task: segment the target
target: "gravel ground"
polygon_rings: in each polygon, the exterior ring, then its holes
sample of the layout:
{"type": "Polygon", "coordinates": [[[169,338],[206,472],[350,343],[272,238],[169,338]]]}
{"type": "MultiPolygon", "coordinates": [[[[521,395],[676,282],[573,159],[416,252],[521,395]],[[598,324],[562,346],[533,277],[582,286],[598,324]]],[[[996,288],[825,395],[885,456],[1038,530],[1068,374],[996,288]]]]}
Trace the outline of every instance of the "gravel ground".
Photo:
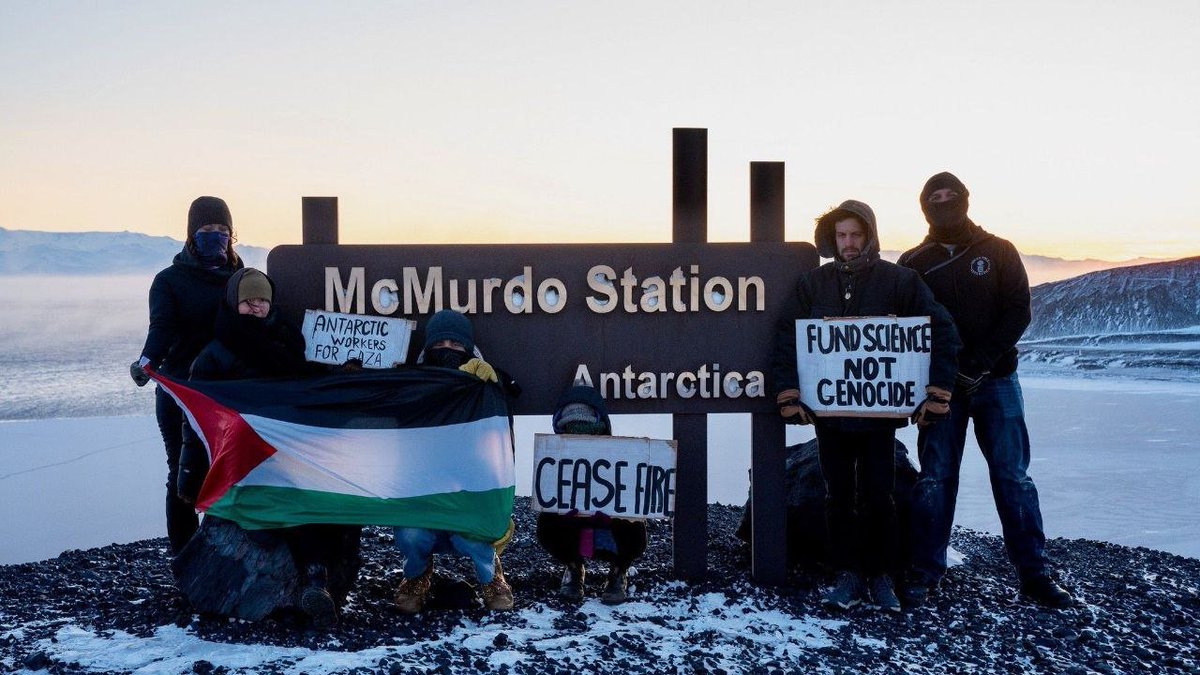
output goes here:
{"type": "MultiPolygon", "coordinates": [[[[313,631],[301,615],[282,615],[255,624],[194,615],[172,583],[163,538],[63,554],[49,561],[0,567],[0,671],[97,672],[322,672],[675,673],[705,672],[1018,673],[1200,673],[1200,560],[1088,540],[1052,540],[1047,546],[1063,582],[1082,602],[1066,611],[1048,611],[1019,600],[1000,538],[957,528],[952,544],[966,558],[949,573],[929,606],[889,617],[867,607],[831,614],[817,604],[828,576],[795,570],[784,589],[760,588],[749,583],[747,548],[731,535],[743,513],[741,507],[710,505],[709,578],[689,585],[672,579],[668,527],[653,523],[651,548],[635,570],[632,602],[614,609],[597,602],[603,574],[589,577],[589,602],[576,606],[556,598],[559,571],[533,541],[533,518],[526,499],[518,500],[518,535],[503,559],[518,602],[515,612],[491,613],[478,609],[427,611],[415,617],[402,616],[390,603],[400,564],[388,530],[369,528],[364,532],[364,566],[336,629],[313,631]],[[139,658],[112,656],[117,645],[139,658]],[[247,644],[257,660],[247,666],[247,644]]],[[[440,574],[472,578],[465,564],[440,556],[440,574]]]]}

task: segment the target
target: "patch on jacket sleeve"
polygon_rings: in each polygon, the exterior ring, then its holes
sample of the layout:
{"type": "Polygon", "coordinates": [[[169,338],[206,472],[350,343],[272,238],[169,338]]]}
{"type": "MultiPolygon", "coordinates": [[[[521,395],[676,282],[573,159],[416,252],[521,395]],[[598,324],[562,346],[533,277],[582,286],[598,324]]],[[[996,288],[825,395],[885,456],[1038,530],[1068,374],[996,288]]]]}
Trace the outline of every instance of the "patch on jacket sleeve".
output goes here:
{"type": "Polygon", "coordinates": [[[988,274],[992,267],[992,262],[987,256],[978,256],[971,261],[970,265],[970,269],[972,273],[978,276],[984,276],[988,274]]]}

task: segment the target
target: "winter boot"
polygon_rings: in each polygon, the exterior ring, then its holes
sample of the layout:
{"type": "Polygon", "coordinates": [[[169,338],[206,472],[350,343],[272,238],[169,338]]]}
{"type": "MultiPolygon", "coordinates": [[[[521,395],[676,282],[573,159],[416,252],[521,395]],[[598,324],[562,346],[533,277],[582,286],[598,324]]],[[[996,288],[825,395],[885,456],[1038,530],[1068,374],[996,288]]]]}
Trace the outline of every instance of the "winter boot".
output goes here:
{"type": "Polygon", "coordinates": [[[1020,594],[1025,597],[1044,607],[1055,609],[1062,609],[1070,607],[1075,603],[1074,598],[1063,588],[1047,575],[1040,575],[1022,581],[1020,588],[1020,594]]]}
{"type": "Polygon", "coordinates": [[[417,578],[405,578],[398,587],[394,597],[396,604],[402,613],[413,614],[421,612],[432,584],[433,565],[431,560],[425,572],[417,578]]]}
{"type": "Polygon", "coordinates": [[[607,578],[606,585],[601,595],[601,600],[603,604],[610,605],[616,605],[625,602],[627,598],[627,568],[619,566],[614,563],[611,568],[607,578]]]}
{"type": "Polygon", "coordinates": [[[323,565],[313,563],[306,567],[307,586],[303,590],[300,600],[300,607],[311,619],[314,626],[321,628],[328,628],[336,625],[338,620],[336,606],[331,594],[328,589],[328,569],[323,565]]]}
{"type": "Polygon", "coordinates": [[[485,585],[482,590],[484,605],[488,610],[511,610],[514,605],[514,599],[511,587],[505,579],[499,559],[497,558],[495,564],[495,573],[492,581],[485,585]]]}
{"type": "Polygon", "coordinates": [[[566,566],[558,593],[565,599],[577,602],[583,602],[585,595],[585,577],[586,573],[583,565],[580,561],[579,563],[570,563],[566,566]]]}
{"type": "Polygon", "coordinates": [[[884,574],[873,578],[869,581],[870,594],[876,607],[883,611],[898,613],[901,611],[901,603],[894,590],[892,579],[889,575],[884,574]]]}
{"type": "Polygon", "coordinates": [[[843,571],[838,573],[835,585],[822,599],[822,603],[829,608],[846,610],[859,604],[862,600],[864,592],[862,579],[857,573],[850,571],[843,571]]]}

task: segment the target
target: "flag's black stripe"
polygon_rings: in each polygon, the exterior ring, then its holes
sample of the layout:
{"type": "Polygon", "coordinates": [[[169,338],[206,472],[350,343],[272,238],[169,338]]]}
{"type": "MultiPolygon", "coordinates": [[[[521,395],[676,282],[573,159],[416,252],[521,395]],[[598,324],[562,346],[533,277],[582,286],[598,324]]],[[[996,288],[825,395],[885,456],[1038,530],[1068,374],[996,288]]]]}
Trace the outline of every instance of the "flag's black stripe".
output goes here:
{"type": "Polygon", "coordinates": [[[181,383],[244,415],[255,415],[294,423],[327,428],[404,428],[438,426],[468,422],[509,413],[507,398],[498,385],[483,382],[472,375],[450,369],[430,367],[404,367],[392,369],[331,374],[308,378],[219,381],[189,381],[181,383]]]}

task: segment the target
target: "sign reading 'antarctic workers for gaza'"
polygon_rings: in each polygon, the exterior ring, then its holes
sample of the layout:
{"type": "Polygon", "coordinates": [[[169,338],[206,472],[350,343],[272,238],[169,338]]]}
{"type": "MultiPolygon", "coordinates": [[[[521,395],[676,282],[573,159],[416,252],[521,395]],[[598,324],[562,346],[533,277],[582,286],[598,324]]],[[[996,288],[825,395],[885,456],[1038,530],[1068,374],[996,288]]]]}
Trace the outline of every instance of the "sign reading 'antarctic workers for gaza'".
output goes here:
{"type": "Polygon", "coordinates": [[[818,262],[811,245],[798,243],[368,246],[326,245],[282,246],[272,250],[269,264],[287,311],[317,310],[410,319],[417,322],[419,333],[430,314],[447,307],[470,316],[483,357],[514,375],[524,390],[513,406],[516,414],[551,414],[562,390],[574,380],[597,386],[613,413],[766,412],[775,408],[768,400],[766,378],[776,325],[793,293],[798,277],[818,262]]]}

